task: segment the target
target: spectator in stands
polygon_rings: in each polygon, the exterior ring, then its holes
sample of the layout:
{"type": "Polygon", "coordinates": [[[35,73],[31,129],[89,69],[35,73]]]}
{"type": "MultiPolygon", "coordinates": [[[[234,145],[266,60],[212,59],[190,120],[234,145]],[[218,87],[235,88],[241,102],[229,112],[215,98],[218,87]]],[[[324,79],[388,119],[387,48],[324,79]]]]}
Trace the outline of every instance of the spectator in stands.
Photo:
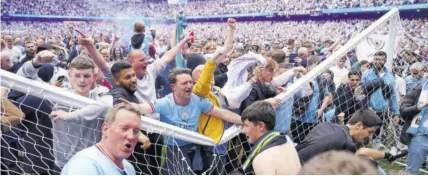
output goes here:
{"type": "Polygon", "coordinates": [[[382,80],[378,79],[371,81],[367,83],[362,83],[361,76],[361,72],[355,69],[348,73],[348,80],[346,84],[341,84],[334,94],[334,104],[336,105],[334,118],[332,122],[344,124],[347,124],[348,121],[357,110],[363,108],[368,108],[368,99],[372,95],[374,91],[384,86],[382,80]]]}
{"type": "Polygon", "coordinates": [[[20,49],[22,55],[23,54],[25,53],[25,50],[23,46],[23,42],[21,38],[17,37],[16,39],[15,37],[14,45],[18,48],[20,49]]]}
{"type": "Polygon", "coordinates": [[[139,110],[128,104],[121,103],[114,106],[107,114],[101,129],[102,129],[102,137],[100,142],[77,153],[69,160],[60,173],[66,175],[77,175],[81,174],[88,175],[135,175],[136,173],[134,167],[126,160],[132,153],[134,148],[137,144],[141,123],[141,115],[139,110]]]}
{"type": "Polygon", "coordinates": [[[72,156],[79,151],[95,144],[95,142],[100,140],[101,136],[99,124],[103,119],[112,103],[107,100],[111,100],[110,95],[103,94],[99,94],[90,91],[94,81],[94,71],[95,67],[90,58],[84,55],[80,55],[74,59],[70,65],[69,74],[70,81],[73,93],[78,95],[96,100],[99,104],[90,105],[75,111],[71,111],[67,109],[61,109],[58,107],[51,113],[51,117],[55,122],[53,126],[54,142],[54,146],[55,164],[61,169],[72,156]],[[85,123],[75,123],[82,121],[85,123]]]}
{"type": "Polygon", "coordinates": [[[411,90],[417,86],[423,83],[427,78],[424,77],[425,71],[428,68],[425,68],[423,64],[419,62],[416,62],[410,66],[410,76],[409,74],[406,78],[405,76],[406,88],[406,90],[410,91],[411,90]]]}
{"type": "MultiPolygon", "coordinates": [[[[241,124],[240,117],[234,113],[214,106],[207,99],[199,97],[191,93],[193,86],[193,82],[190,69],[176,68],[170,73],[169,80],[173,89],[173,92],[165,97],[154,102],[153,104],[149,103],[140,104],[140,105],[135,104],[133,105],[138,106],[142,114],[150,114],[156,112],[160,114],[160,121],[189,130],[193,131],[197,131],[197,127],[200,115],[202,112],[236,124],[241,124]]],[[[187,153],[194,145],[187,142],[169,137],[165,137],[165,141],[167,148],[166,158],[162,172],[164,174],[186,174],[190,173],[188,169],[180,170],[173,169],[172,167],[182,164],[190,163],[190,159],[187,153]],[[176,158],[186,158],[186,160],[176,160],[176,158]]]]}
{"type": "Polygon", "coordinates": [[[10,58],[8,54],[9,53],[1,52],[1,64],[0,62],[1,69],[15,73],[17,72],[20,66],[17,66],[22,64],[18,63],[13,63],[10,58]]]}
{"type": "Polygon", "coordinates": [[[43,47],[41,46],[45,45],[45,43],[44,39],[40,38],[39,37],[36,41],[37,47],[43,47]]]}
{"type": "MultiPolygon", "coordinates": [[[[146,56],[142,50],[134,50],[128,53],[128,61],[132,64],[137,80],[137,89],[134,94],[140,103],[151,103],[156,100],[155,79],[163,69],[165,69],[166,65],[173,61],[178,52],[191,38],[188,35],[169,51],[164,54],[162,58],[155,61],[152,64],[148,65],[146,56]]],[[[156,163],[160,163],[161,145],[151,145],[153,146],[144,151],[139,148],[136,149],[135,156],[131,157],[131,160],[141,161],[139,163],[144,165],[140,167],[135,167],[138,173],[154,174],[159,173],[158,168],[150,167],[150,165],[156,165],[156,163]],[[143,164],[148,161],[153,164],[143,164]],[[145,152],[147,157],[141,156],[145,152]]],[[[86,47],[96,63],[106,76],[113,88],[115,84],[112,78],[111,73],[106,63],[99,53],[96,50],[94,46],[88,38],[81,38],[80,41],[81,45],[86,47]]],[[[150,143],[162,143],[158,134],[150,134],[150,143]]],[[[140,29],[141,23],[136,22],[136,29],[140,29]]],[[[154,118],[158,118],[159,116],[148,114],[154,118]]]]}
{"type": "Polygon", "coordinates": [[[417,86],[406,95],[400,109],[401,114],[405,121],[410,124],[406,132],[413,136],[410,140],[409,149],[409,154],[406,172],[413,174],[418,174],[420,168],[425,161],[426,156],[428,155],[427,151],[428,149],[427,145],[428,139],[426,135],[428,131],[426,126],[428,115],[428,101],[427,97],[428,93],[428,82],[426,79],[425,82],[417,86]]]}
{"type": "MultiPolygon", "coordinates": [[[[22,112],[26,115],[26,120],[22,124],[22,128],[28,132],[19,137],[26,141],[31,141],[34,143],[23,143],[22,147],[32,155],[26,155],[23,159],[24,164],[23,173],[46,174],[55,174],[54,165],[54,157],[51,153],[53,135],[51,131],[52,127],[52,123],[49,119],[49,115],[52,110],[52,104],[48,101],[31,95],[27,95],[14,91],[13,96],[11,94],[9,98],[13,98],[16,104],[20,105],[22,112]],[[40,166],[44,165],[49,169],[34,167],[31,165],[36,165],[40,166]],[[39,125],[45,127],[40,129],[39,125]]],[[[46,84],[50,84],[50,79],[52,78],[54,69],[50,64],[53,60],[54,54],[48,51],[41,51],[36,57],[29,62],[24,64],[17,72],[18,75],[39,80],[46,84]]]]}
{"type": "MultiPolygon", "coordinates": [[[[1,150],[1,174],[4,175],[18,174],[22,174],[22,171],[15,161],[18,155],[18,151],[19,141],[15,139],[20,137],[18,135],[15,131],[19,131],[13,129],[21,123],[25,116],[23,112],[15,105],[8,99],[7,99],[5,95],[8,91],[2,87],[2,93],[0,101],[1,128],[2,133],[1,138],[1,142],[3,146],[9,146],[7,147],[2,147],[1,150]]],[[[5,55],[1,55],[2,57],[5,55]]]]}
{"type": "Polygon", "coordinates": [[[273,51],[272,52],[272,59],[276,61],[279,64],[284,63],[285,58],[286,60],[286,55],[284,51],[280,50],[275,50],[273,51]]]}
{"type": "Polygon", "coordinates": [[[339,59],[336,65],[337,66],[330,67],[329,70],[333,72],[334,78],[333,76],[333,81],[337,89],[346,77],[348,75],[349,71],[345,66],[346,61],[346,57],[343,57],[339,59]]]}
{"type": "Polygon", "coordinates": [[[125,61],[119,61],[114,64],[111,69],[115,84],[115,88],[111,90],[111,91],[113,98],[113,105],[121,103],[120,98],[122,98],[130,102],[137,103],[139,102],[137,98],[134,94],[137,88],[136,87],[136,79],[134,70],[132,69],[132,65],[125,61]]]}
{"type": "Polygon", "coordinates": [[[74,40],[70,40],[69,43],[69,58],[67,60],[67,64],[71,63],[74,58],[77,57],[78,53],[79,55],[78,45],[77,41],[73,39],[74,40]]]}
{"type": "MultiPolygon", "coordinates": [[[[227,35],[224,47],[217,47],[217,49],[209,60],[204,65],[200,65],[195,68],[192,73],[192,77],[195,84],[192,91],[196,95],[203,97],[210,101],[214,106],[225,109],[229,109],[227,101],[223,94],[220,93],[220,88],[213,85],[214,79],[214,72],[217,64],[219,64],[222,60],[220,59],[229,59],[227,58],[220,58],[226,55],[232,49],[232,45],[236,24],[235,19],[229,18],[228,21],[228,27],[227,35]]],[[[227,143],[214,147],[202,146],[201,149],[202,162],[204,171],[208,171],[207,174],[212,175],[225,174],[224,167],[226,163],[227,143]],[[215,153],[218,157],[214,157],[215,153]]],[[[228,126],[227,122],[217,117],[208,115],[202,112],[200,118],[199,116],[198,132],[213,139],[215,143],[218,143],[223,135],[228,126]]]]}
{"type": "MultiPolygon", "coordinates": [[[[398,101],[397,96],[394,89],[395,83],[395,79],[391,72],[384,66],[387,58],[387,54],[383,51],[379,51],[374,54],[373,64],[373,68],[365,72],[362,77],[364,83],[368,83],[370,81],[378,78],[382,79],[386,86],[381,89],[376,90],[370,98],[370,107],[375,110],[379,117],[383,120],[388,118],[388,108],[393,115],[393,122],[397,124],[400,120],[399,116],[398,101]],[[385,90],[389,88],[389,91],[385,90]]],[[[375,148],[382,147],[382,143],[385,138],[385,134],[380,134],[380,127],[376,132],[376,138],[374,141],[375,148]]]]}
{"type": "Polygon", "coordinates": [[[122,49],[120,47],[116,47],[112,49],[111,58],[111,62],[115,62],[124,60],[124,55],[122,49]]]}
{"type": "Polygon", "coordinates": [[[405,96],[407,91],[406,88],[406,81],[401,77],[402,71],[399,67],[395,66],[394,65],[393,72],[395,79],[395,84],[394,88],[395,88],[398,100],[398,101],[399,107],[403,101],[404,96],[405,96]]]}
{"type": "MultiPolygon", "coordinates": [[[[287,135],[288,137],[290,130],[290,126],[293,115],[293,103],[297,98],[301,96],[301,89],[299,89],[294,95],[287,99],[283,101],[281,105],[275,109],[277,110],[276,117],[276,122],[278,122],[275,127],[274,130],[278,132],[282,135],[287,135]]],[[[295,67],[295,68],[287,70],[283,73],[280,73],[288,76],[284,78],[288,81],[281,87],[289,88],[292,85],[298,76],[305,74],[307,70],[305,68],[301,67],[295,67]]]]}
{"type": "MultiPolygon", "coordinates": [[[[315,127],[318,123],[328,105],[332,103],[332,95],[327,88],[323,86],[322,78],[320,76],[312,80],[308,83],[304,85],[302,95],[294,102],[293,119],[291,125],[291,129],[295,144],[296,143],[300,143],[305,137],[313,127],[315,127]]],[[[315,56],[311,56],[308,60],[307,68],[306,68],[308,72],[317,66],[321,61],[320,57],[315,56]]]]}
{"type": "Polygon", "coordinates": [[[33,41],[27,41],[25,44],[25,53],[24,57],[20,59],[20,62],[23,64],[28,61],[32,60],[35,56],[36,52],[36,43],[33,41]]]}
{"type": "MultiPolygon", "coordinates": [[[[49,117],[52,110],[52,104],[48,100],[39,98],[32,95],[23,95],[14,101],[18,106],[19,104],[21,110],[25,115],[26,120],[22,124],[21,128],[27,131],[20,136],[21,140],[28,141],[32,141],[32,143],[23,143],[22,146],[26,152],[31,153],[23,157],[24,168],[23,169],[25,174],[38,174],[47,175],[58,174],[58,172],[53,169],[55,168],[54,157],[51,153],[51,150],[53,146],[52,139],[53,141],[52,128],[52,122],[49,117]],[[43,166],[41,167],[35,167],[33,166],[43,166]]],[[[42,79],[45,84],[49,84],[49,80],[53,75],[53,66],[49,64],[44,64],[38,72],[38,76],[42,79]]]]}
{"type": "Polygon", "coordinates": [[[354,63],[351,68],[353,69],[357,69],[358,70],[362,72],[360,73],[364,73],[367,69],[368,71],[370,63],[366,60],[361,60],[361,61],[354,63]]]}
{"type": "Polygon", "coordinates": [[[366,159],[356,156],[351,153],[342,151],[328,151],[315,156],[311,159],[304,165],[303,164],[302,170],[298,173],[301,175],[377,175],[379,174],[374,166],[366,159]]]}
{"type": "MultiPolygon", "coordinates": [[[[348,151],[353,153],[357,151],[357,144],[364,144],[371,140],[374,133],[378,127],[382,125],[382,122],[378,115],[372,110],[368,109],[361,109],[356,111],[346,125],[341,125],[328,122],[320,124],[311,130],[304,140],[299,144],[296,147],[300,159],[303,165],[304,165],[312,158],[321,153],[333,150],[348,151]]],[[[396,156],[386,152],[373,151],[370,155],[373,159],[387,159],[391,162],[397,158],[396,156]]]]}
{"type": "MultiPolygon", "coordinates": [[[[278,68],[278,64],[273,60],[269,58],[268,63],[265,67],[259,66],[256,67],[255,73],[255,77],[251,79],[254,83],[253,82],[253,87],[248,97],[242,102],[241,107],[241,112],[242,112],[250,105],[254,102],[256,101],[269,99],[274,97],[278,92],[276,92],[275,87],[270,83],[272,82],[276,72],[278,68]]],[[[281,103],[279,99],[271,99],[275,106],[279,106],[281,103]]],[[[282,90],[284,89],[279,89],[282,90]]]]}
{"type": "Polygon", "coordinates": [[[401,60],[395,61],[398,65],[399,66],[403,69],[403,76],[406,76],[411,74],[410,71],[410,66],[417,62],[419,62],[423,61],[419,58],[418,60],[416,53],[408,50],[403,50],[400,54],[398,58],[402,58],[401,60]]]}
{"type": "Polygon", "coordinates": [[[296,151],[291,141],[290,141],[284,136],[273,130],[276,122],[275,118],[276,115],[274,107],[269,103],[261,101],[256,101],[242,112],[243,132],[248,138],[250,143],[254,145],[247,160],[243,164],[242,169],[244,174],[268,175],[277,174],[281,175],[292,174],[296,174],[300,169],[301,165],[296,151]]]}
{"type": "Polygon", "coordinates": [[[5,36],[4,38],[6,43],[6,47],[4,51],[8,53],[9,56],[13,63],[14,62],[18,62],[21,57],[22,57],[22,53],[20,49],[16,46],[14,46],[13,41],[13,40],[12,36],[5,36]]]}
{"type": "Polygon", "coordinates": [[[149,47],[150,43],[153,39],[152,35],[148,34],[150,33],[145,33],[146,31],[146,27],[144,22],[142,21],[136,21],[134,24],[134,30],[135,34],[132,37],[130,43],[129,41],[128,51],[131,51],[136,49],[141,50],[143,51],[145,56],[149,57],[150,56],[149,51],[149,47]]]}
{"type": "Polygon", "coordinates": [[[307,48],[303,47],[301,47],[297,52],[298,55],[299,56],[294,59],[294,64],[295,62],[296,66],[300,66],[307,67],[308,59],[308,58],[310,55],[309,50],[307,48]]]}

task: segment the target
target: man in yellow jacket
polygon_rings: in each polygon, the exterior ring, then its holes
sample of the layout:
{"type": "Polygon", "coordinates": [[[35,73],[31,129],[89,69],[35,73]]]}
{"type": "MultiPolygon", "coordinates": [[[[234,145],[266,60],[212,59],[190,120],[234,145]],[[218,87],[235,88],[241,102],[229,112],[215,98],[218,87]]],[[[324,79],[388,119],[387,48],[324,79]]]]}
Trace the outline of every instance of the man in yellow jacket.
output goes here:
{"type": "MultiPolygon", "coordinates": [[[[236,25],[235,19],[228,18],[228,26],[227,35],[224,47],[218,47],[217,49],[210,59],[204,65],[200,65],[195,68],[192,74],[195,85],[193,88],[193,93],[197,95],[208,99],[215,106],[227,109],[227,102],[223,95],[219,92],[220,88],[214,86],[214,70],[216,69],[216,65],[221,62],[222,58],[232,49],[233,37],[236,25]]],[[[227,143],[213,147],[209,147],[205,146],[201,147],[201,152],[203,164],[203,171],[210,175],[224,174],[224,166],[226,162],[225,155],[227,151],[227,143]]],[[[217,144],[222,137],[223,133],[227,127],[227,123],[218,117],[214,117],[204,113],[202,113],[199,120],[198,132],[213,139],[217,144]]]]}

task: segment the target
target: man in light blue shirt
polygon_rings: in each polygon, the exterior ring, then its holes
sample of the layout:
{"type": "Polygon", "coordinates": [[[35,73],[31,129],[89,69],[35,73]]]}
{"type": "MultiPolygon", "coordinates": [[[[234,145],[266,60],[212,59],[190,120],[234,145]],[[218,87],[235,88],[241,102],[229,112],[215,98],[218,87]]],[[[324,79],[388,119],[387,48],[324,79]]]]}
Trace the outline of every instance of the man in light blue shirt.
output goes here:
{"type": "Polygon", "coordinates": [[[141,115],[138,109],[135,109],[132,105],[121,103],[114,106],[108,113],[102,126],[102,138],[100,142],[75,154],[67,163],[64,167],[61,172],[62,175],[135,175],[136,173],[134,167],[126,160],[133,152],[140,134],[141,115]]]}
{"type": "MultiPolygon", "coordinates": [[[[169,81],[174,92],[161,99],[156,100],[153,104],[147,103],[138,105],[131,103],[139,109],[142,114],[150,114],[155,112],[160,114],[160,120],[163,122],[189,130],[197,133],[197,129],[200,115],[203,112],[209,115],[221,118],[222,119],[237,124],[242,124],[240,116],[230,111],[214,106],[206,99],[193,94],[192,92],[193,84],[193,80],[191,76],[191,70],[186,68],[177,68],[172,70],[169,76],[169,81]]],[[[177,175],[188,175],[192,174],[190,167],[185,167],[190,165],[190,158],[187,152],[194,146],[189,142],[169,137],[165,137],[165,141],[166,145],[164,149],[166,151],[161,172],[164,175],[170,174],[177,175]]]]}
{"type": "MultiPolygon", "coordinates": [[[[387,59],[387,53],[383,51],[379,51],[374,54],[373,58],[373,62],[374,67],[370,69],[363,73],[362,78],[365,84],[376,79],[380,79],[384,82],[385,86],[374,91],[370,97],[369,106],[380,116],[383,121],[390,118],[389,111],[393,116],[393,123],[398,124],[400,119],[399,116],[400,112],[399,111],[398,101],[396,91],[394,87],[395,85],[395,78],[389,70],[385,66],[387,59]]],[[[384,125],[380,128],[378,128],[375,134],[373,145],[376,148],[382,148],[382,144],[381,142],[385,143],[386,136],[384,129],[382,135],[380,130],[388,125],[384,125]]]]}

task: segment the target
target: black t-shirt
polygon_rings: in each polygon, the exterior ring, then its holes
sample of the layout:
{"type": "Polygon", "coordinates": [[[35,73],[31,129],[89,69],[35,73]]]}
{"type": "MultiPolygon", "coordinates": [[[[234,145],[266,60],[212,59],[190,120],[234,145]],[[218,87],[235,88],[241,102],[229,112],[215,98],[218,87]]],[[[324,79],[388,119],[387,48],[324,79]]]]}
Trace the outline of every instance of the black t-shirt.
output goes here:
{"type": "Polygon", "coordinates": [[[354,142],[352,138],[349,133],[349,129],[347,126],[327,122],[318,125],[310,131],[310,132],[301,143],[296,146],[297,151],[300,159],[303,164],[316,155],[327,151],[334,150],[348,151],[352,152],[356,152],[356,147],[354,142]]]}

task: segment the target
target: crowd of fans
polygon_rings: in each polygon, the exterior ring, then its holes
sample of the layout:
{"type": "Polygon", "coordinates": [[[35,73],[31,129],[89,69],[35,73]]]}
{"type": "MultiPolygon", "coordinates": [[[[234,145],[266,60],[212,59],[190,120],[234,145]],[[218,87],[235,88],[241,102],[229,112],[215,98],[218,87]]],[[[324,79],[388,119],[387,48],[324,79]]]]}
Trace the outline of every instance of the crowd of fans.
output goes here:
{"type": "MultiPolygon", "coordinates": [[[[284,92],[304,75],[323,63],[325,59],[374,22],[367,20],[260,22],[238,22],[229,18],[227,23],[191,23],[182,34],[177,36],[175,24],[147,24],[138,20],[131,26],[127,23],[45,22],[1,21],[1,69],[49,85],[61,88],[74,94],[92,99],[99,103],[76,109],[12,89],[1,88],[2,132],[2,174],[165,174],[228,174],[234,172],[264,174],[377,174],[385,172],[377,165],[376,160],[385,159],[391,162],[407,154],[407,149],[400,152],[381,152],[376,149],[386,150],[387,125],[390,120],[401,132],[400,142],[408,146],[409,157],[406,172],[417,174],[426,156],[420,157],[427,143],[428,99],[422,95],[428,95],[428,23],[426,19],[402,19],[397,31],[397,42],[391,68],[386,68],[387,54],[382,51],[374,52],[370,61],[358,58],[354,48],[321,74],[305,83],[292,96],[282,100],[274,97],[284,92]],[[205,135],[218,142],[227,128],[234,124],[243,125],[243,134],[215,147],[197,145],[171,137],[140,131],[141,115],[205,135]],[[343,150],[354,153],[360,157],[346,153],[321,153],[331,150],[343,150]],[[358,167],[337,168],[342,160],[358,167]],[[374,149],[362,147],[372,140],[374,149]]],[[[18,1],[2,1],[2,13],[95,16],[135,15],[140,16],[166,16],[181,8],[187,16],[231,13],[273,12],[287,10],[377,6],[422,3],[427,2],[422,0],[350,1],[341,0],[335,1],[258,0],[193,2],[185,5],[170,5],[165,2],[154,3],[78,1],[74,2],[16,0],[18,1]]],[[[380,27],[376,32],[383,34],[389,29],[380,27]]]]}
{"type": "MultiPolygon", "coordinates": [[[[309,21],[265,22],[242,22],[237,28],[236,38],[240,43],[247,44],[253,44],[261,46],[276,47],[285,47],[284,45],[288,39],[295,39],[297,46],[300,46],[302,40],[307,40],[319,44],[330,40],[335,41],[341,38],[347,40],[354,35],[360,32],[371,24],[373,20],[340,20],[336,21],[309,21]]],[[[99,40],[103,37],[109,41],[115,34],[120,36],[123,40],[122,45],[127,45],[126,40],[130,39],[132,32],[132,27],[125,23],[85,23],[87,22],[69,24],[61,22],[3,22],[1,24],[3,34],[10,34],[23,39],[27,37],[37,37],[54,38],[61,39],[69,35],[65,29],[73,25],[75,29],[79,29],[86,32],[97,40],[99,40]]],[[[186,30],[194,32],[195,38],[201,45],[205,45],[209,41],[222,41],[226,37],[220,33],[227,29],[219,23],[212,22],[210,23],[193,23],[186,30]]],[[[421,19],[405,19],[401,20],[403,28],[399,27],[398,30],[413,40],[417,44],[421,46],[427,44],[428,34],[426,30],[428,27],[428,17],[421,19]]],[[[159,42],[168,43],[174,24],[153,24],[149,27],[155,31],[159,42]]],[[[424,47],[420,47],[417,52],[418,55],[424,47]]]]}
{"type": "Polygon", "coordinates": [[[114,1],[106,3],[95,1],[80,1],[71,3],[59,0],[44,1],[42,0],[7,0],[1,2],[2,8],[2,13],[17,14],[57,15],[84,16],[136,16],[159,17],[166,17],[180,10],[184,11],[187,16],[200,16],[220,14],[258,13],[269,12],[275,12],[299,10],[313,10],[360,7],[371,7],[397,5],[423,3],[427,3],[427,0],[365,0],[361,1],[357,0],[337,0],[333,1],[321,0],[316,1],[308,0],[243,0],[233,1],[217,0],[201,1],[184,4],[169,4],[165,1],[155,2],[130,2],[114,1]]]}

